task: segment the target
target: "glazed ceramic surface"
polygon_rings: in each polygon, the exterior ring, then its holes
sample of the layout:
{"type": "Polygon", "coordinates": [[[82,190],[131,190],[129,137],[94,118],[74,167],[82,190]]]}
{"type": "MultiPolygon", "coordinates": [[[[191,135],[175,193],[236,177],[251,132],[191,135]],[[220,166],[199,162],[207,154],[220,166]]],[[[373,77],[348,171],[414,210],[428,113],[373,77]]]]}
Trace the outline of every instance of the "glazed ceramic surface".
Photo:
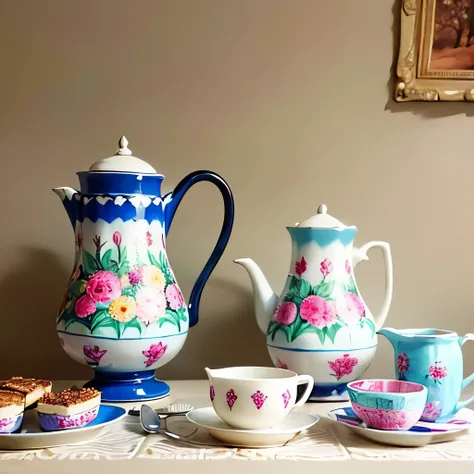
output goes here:
{"type": "Polygon", "coordinates": [[[46,431],[50,431],[74,429],[84,427],[97,418],[99,410],[99,405],[89,410],[73,415],[62,415],[38,413],[38,421],[42,430],[46,431]]]}
{"type": "Polygon", "coordinates": [[[385,430],[406,430],[411,428],[420,418],[425,407],[427,396],[427,389],[423,385],[409,382],[394,380],[365,380],[348,383],[347,388],[354,413],[370,427],[385,430]]]}
{"type": "Polygon", "coordinates": [[[474,396],[460,403],[461,392],[474,378],[474,373],[463,380],[463,357],[461,347],[467,340],[474,340],[474,334],[459,337],[455,332],[430,328],[397,330],[389,328],[384,328],[378,332],[388,338],[394,348],[395,362],[395,370],[397,379],[423,384],[428,388],[428,396],[426,405],[422,415],[422,420],[431,422],[444,421],[453,417],[461,408],[465,407],[474,401],[474,396]]]}
{"type": "Polygon", "coordinates": [[[268,429],[281,423],[293,408],[303,405],[310,395],[314,382],[312,377],[307,375],[299,375],[289,370],[267,367],[233,367],[220,369],[206,369],[210,385],[210,398],[217,415],[230,426],[240,429],[268,429]],[[297,386],[307,384],[304,394],[297,401],[297,386]]]}
{"type": "Polygon", "coordinates": [[[340,408],[332,410],[328,414],[329,418],[346,427],[358,435],[376,442],[390,445],[408,447],[418,447],[430,444],[451,441],[462,435],[467,433],[471,426],[471,422],[474,418],[474,412],[468,409],[461,410],[456,417],[443,424],[436,424],[419,421],[409,430],[398,430],[392,431],[367,428],[362,420],[360,420],[351,408],[340,408]]]}
{"type": "Polygon", "coordinates": [[[23,419],[24,415],[25,414],[21,413],[16,415],[5,417],[0,419],[0,434],[6,434],[13,433],[20,429],[23,419]]]}
{"type": "Polygon", "coordinates": [[[207,430],[211,436],[225,444],[230,446],[251,448],[268,447],[274,447],[286,444],[301,432],[308,429],[318,422],[318,417],[302,413],[291,413],[278,425],[272,428],[264,430],[241,430],[233,428],[222,421],[211,407],[206,407],[193,410],[187,415],[187,419],[192,423],[207,430]]]}
{"type": "Polygon", "coordinates": [[[163,196],[160,187],[165,176],[157,173],[149,164],[132,155],[123,136],[116,155],[97,162],[87,171],[79,172],[80,192],[70,188],[53,189],[61,198],[75,233],[75,263],[58,313],[57,330],[63,348],[74,360],[95,370],[95,378],[89,385],[101,390],[103,401],[128,401],[158,398],[168,394],[169,386],[154,379],[154,371],[174,358],[181,349],[186,339],[189,327],[197,323],[200,297],[207,279],[223,253],[231,232],[233,221],[233,199],[230,190],[224,180],[214,173],[206,171],[194,172],[183,179],[173,191],[163,196]],[[167,258],[165,239],[180,201],[190,186],[201,181],[209,181],[219,188],[225,203],[224,223],[216,246],[192,290],[188,307],[167,258]]]}
{"type": "Polygon", "coordinates": [[[13,449],[38,449],[69,444],[85,442],[98,436],[112,424],[117,422],[123,418],[126,414],[125,410],[119,406],[100,405],[97,417],[85,427],[68,430],[50,431],[41,431],[36,414],[36,410],[26,410],[21,428],[21,432],[9,434],[0,434],[0,449],[8,450],[13,449]]]}
{"type": "Polygon", "coordinates": [[[273,292],[259,267],[250,258],[235,260],[247,269],[253,284],[256,314],[259,327],[267,336],[267,347],[274,364],[278,367],[288,368],[296,372],[313,375],[315,382],[311,400],[347,400],[346,384],[360,377],[367,369],[376,351],[377,340],[375,332],[381,327],[388,313],[392,296],[392,262],[389,244],[385,242],[370,242],[358,248],[352,247],[357,230],[354,226],[348,227],[327,213],[326,206],[322,205],[318,210],[318,214],[304,222],[288,228],[292,241],[292,250],[290,266],[285,286],[280,296],[273,292]],[[362,260],[368,260],[367,251],[374,247],[380,248],[385,258],[385,272],[386,288],[382,310],[374,317],[363,300],[355,280],[354,268],[362,260]]]}

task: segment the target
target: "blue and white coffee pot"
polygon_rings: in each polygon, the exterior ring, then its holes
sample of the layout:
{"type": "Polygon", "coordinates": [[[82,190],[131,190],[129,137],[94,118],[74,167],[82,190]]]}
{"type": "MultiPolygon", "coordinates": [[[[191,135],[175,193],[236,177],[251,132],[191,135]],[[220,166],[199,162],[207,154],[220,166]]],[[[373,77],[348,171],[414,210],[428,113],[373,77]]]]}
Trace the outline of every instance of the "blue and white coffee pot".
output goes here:
{"type": "Polygon", "coordinates": [[[78,172],[80,191],[67,187],[55,188],[54,192],[61,198],[75,233],[75,263],[57,315],[57,330],[62,347],[75,361],[94,368],[95,378],[86,384],[102,391],[102,400],[120,402],[157,399],[169,394],[169,386],[155,378],[155,371],[173,359],[183,347],[189,328],[198,322],[199,303],[204,286],[224,251],[230,237],[234,215],[234,203],[230,188],[220,176],[210,171],[196,171],[185,177],[172,192],[162,196],[161,186],[164,176],[143,160],[132,156],[126,137],[121,137],[116,154],[93,164],[88,171],[78,172]],[[215,248],[193,287],[187,306],[167,258],[165,239],[178,206],[188,189],[199,181],[209,181],[217,186],[223,197],[225,208],[223,225],[215,248]]]}

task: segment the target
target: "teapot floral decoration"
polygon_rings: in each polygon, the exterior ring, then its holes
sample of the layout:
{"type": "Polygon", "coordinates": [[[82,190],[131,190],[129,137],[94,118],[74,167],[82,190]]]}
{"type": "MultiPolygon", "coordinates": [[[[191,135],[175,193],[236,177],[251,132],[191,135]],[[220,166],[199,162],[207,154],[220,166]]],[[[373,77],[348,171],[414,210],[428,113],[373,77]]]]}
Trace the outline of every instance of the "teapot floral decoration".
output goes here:
{"type": "Polygon", "coordinates": [[[169,362],[178,354],[186,339],[189,327],[197,324],[200,298],[205,284],[224,251],[232,230],[234,210],[232,194],[226,182],[218,175],[209,171],[197,171],[185,177],[172,192],[162,196],[161,186],[164,176],[156,172],[148,163],[131,155],[126,138],[122,137],[115,155],[94,163],[89,170],[78,173],[81,191],[70,188],[54,188],[55,193],[61,198],[75,233],[75,258],[74,267],[58,312],[57,331],[64,350],[75,360],[94,369],[96,377],[87,384],[101,390],[103,400],[121,402],[161,398],[169,393],[168,385],[154,378],[155,370],[169,362]],[[168,260],[165,239],[177,208],[187,190],[193,185],[205,180],[215,184],[221,192],[225,204],[224,222],[215,248],[193,287],[187,307],[168,260]]]}
{"type": "Polygon", "coordinates": [[[320,205],[318,214],[303,222],[287,228],[292,239],[292,251],[290,267],[284,288],[280,296],[273,292],[261,270],[254,261],[248,258],[234,260],[248,271],[253,286],[256,316],[259,327],[266,335],[268,351],[275,365],[312,376],[315,384],[310,400],[348,400],[346,388],[347,383],[359,378],[367,369],[376,350],[377,341],[376,332],[383,325],[391,303],[393,270],[389,244],[385,242],[370,242],[358,248],[352,246],[358,228],[346,226],[329,214],[325,205],[320,205]],[[368,260],[367,251],[373,247],[381,247],[385,260],[385,278],[386,282],[385,297],[381,311],[374,318],[361,296],[354,277],[354,267],[362,260],[368,260]]]}

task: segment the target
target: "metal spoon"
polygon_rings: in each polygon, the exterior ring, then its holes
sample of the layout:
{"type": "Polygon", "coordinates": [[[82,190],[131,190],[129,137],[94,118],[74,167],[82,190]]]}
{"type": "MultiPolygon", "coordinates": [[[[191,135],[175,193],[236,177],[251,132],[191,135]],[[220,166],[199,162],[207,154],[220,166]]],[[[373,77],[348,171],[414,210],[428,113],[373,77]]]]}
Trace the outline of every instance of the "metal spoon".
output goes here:
{"type": "Polygon", "coordinates": [[[161,424],[161,420],[159,416],[154,409],[149,406],[144,404],[140,408],[140,422],[142,429],[146,432],[150,434],[155,434],[159,432],[161,424]]]}

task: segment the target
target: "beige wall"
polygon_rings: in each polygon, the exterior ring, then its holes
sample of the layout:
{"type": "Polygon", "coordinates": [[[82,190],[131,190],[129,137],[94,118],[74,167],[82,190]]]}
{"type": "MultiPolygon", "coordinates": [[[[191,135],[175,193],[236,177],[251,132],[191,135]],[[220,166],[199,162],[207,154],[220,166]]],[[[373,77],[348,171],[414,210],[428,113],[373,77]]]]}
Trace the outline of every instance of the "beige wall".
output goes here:
{"type": "MultiPolygon", "coordinates": [[[[73,262],[73,237],[65,212],[50,188],[76,184],[75,172],[114,152],[119,135],[126,133],[133,151],[166,175],[165,190],[169,190],[186,174],[201,167],[215,170],[228,180],[236,196],[236,216],[233,238],[202,296],[201,323],[191,330],[183,352],[157,374],[165,378],[203,378],[205,365],[269,364],[264,338],[254,320],[249,281],[243,269],[232,263],[233,258],[250,256],[259,263],[278,292],[286,277],[291,243],[284,227],[314,214],[319,203],[326,202],[331,213],[360,228],[356,243],[377,239],[391,242],[395,269],[395,294],[387,324],[397,327],[420,326],[446,327],[462,333],[473,330],[474,258],[471,251],[474,229],[473,104],[396,104],[392,103],[393,23],[399,7],[388,0],[339,1],[257,0],[79,1],[32,0],[3,2],[0,18],[0,138],[1,159],[0,190],[2,224],[0,233],[1,377],[18,374],[60,378],[86,377],[90,374],[61,351],[55,332],[55,311],[73,262]]],[[[177,213],[168,241],[171,263],[186,295],[213,247],[220,225],[222,206],[217,190],[203,183],[191,191],[177,213]]],[[[382,301],[383,277],[381,257],[377,252],[357,269],[357,279],[365,298],[375,313],[382,301]]],[[[392,374],[392,352],[385,341],[381,341],[370,375],[392,374]]],[[[468,368],[474,369],[473,348],[465,350],[468,368]]]]}

